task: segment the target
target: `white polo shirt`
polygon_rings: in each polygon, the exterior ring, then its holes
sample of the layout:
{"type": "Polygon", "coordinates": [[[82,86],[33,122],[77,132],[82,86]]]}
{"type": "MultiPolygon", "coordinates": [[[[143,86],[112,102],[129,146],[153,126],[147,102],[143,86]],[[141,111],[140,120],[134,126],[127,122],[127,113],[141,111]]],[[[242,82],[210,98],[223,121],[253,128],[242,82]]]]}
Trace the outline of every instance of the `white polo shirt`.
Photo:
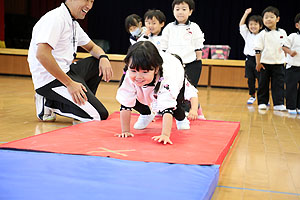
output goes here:
{"type": "Polygon", "coordinates": [[[73,21],[69,11],[65,4],[63,2],[60,7],[50,11],[43,16],[35,25],[33,29],[31,41],[28,54],[28,60],[34,86],[35,90],[47,84],[55,79],[41,64],[37,59],[36,56],[38,44],[43,43],[49,44],[52,48],[52,54],[60,68],[66,73],[70,70],[70,66],[74,58],[73,54],[77,51],[77,46],[87,45],[86,44],[91,41],[87,34],[82,29],[77,21],[73,21]],[[74,42],[73,36],[76,40],[74,42]]]}
{"type": "Polygon", "coordinates": [[[180,56],[183,61],[184,64],[190,63],[196,60],[196,54],[195,50],[199,50],[203,48],[204,46],[203,44],[205,40],[204,38],[204,34],[196,23],[192,22],[187,22],[187,24],[179,24],[175,21],[176,22],[169,23],[164,29],[162,33],[161,44],[161,50],[180,56]]]}
{"type": "Polygon", "coordinates": [[[292,50],[297,52],[297,55],[293,57],[291,57],[288,53],[287,56],[287,63],[286,67],[287,69],[291,67],[291,66],[295,66],[300,67],[300,31],[296,32],[298,33],[293,33],[288,36],[286,41],[285,41],[284,45],[292,50]]]}
{"type": "MultiPolygon", "coordinates": [[[[176,108],[177,103],[176,99],[180,91],[183,86],[184,76],[184,70],[182,65],[178,59],[174,56],[167,53],[161,52],[160,54],[163,59],[163,79],[157,94],[154,94],[154,90],[155,86],[146,86],[140,87],[130,80],[129,73],[126,73],[124,80],[122,84],[119,88],[117,92],[116,98],[119,103],[127,107],[134,107],[137,100],[143,104],[151,106],[154,112],[162,111],[168,108],[176,108]]],[[[189,94],[185,94],[186,98],[190,98],[197,95],[197,90],[190,85],[184,87],[186,87],[189,94]]],[[[158,81],[157,79],[155,85],[156,85],[158,81]]]]}
{"type": "Polygon", "coordinates": [[[281,64],[285,63],[285,55],[282,49],[283,44],[287,37],[285,30],[278,28],[275,30],[271,30],[265,29],[260,32],[257,36],[255,40],[254,49],[256,50],[260,50],[261,52],[261,58],[260,62],[262,63],[269,64],[281,64]]]}
{"type": "Polygon", "coordinates": [[[247,55],[251,56],[255,56],[254,44],[256,36],[258,35],[256,34],[251,33],[246,25],[247,24],[244,24],[240,26],[240,33],[242,36],[245,42],[244,50],[243,52],[247,57],[247,55]]]}

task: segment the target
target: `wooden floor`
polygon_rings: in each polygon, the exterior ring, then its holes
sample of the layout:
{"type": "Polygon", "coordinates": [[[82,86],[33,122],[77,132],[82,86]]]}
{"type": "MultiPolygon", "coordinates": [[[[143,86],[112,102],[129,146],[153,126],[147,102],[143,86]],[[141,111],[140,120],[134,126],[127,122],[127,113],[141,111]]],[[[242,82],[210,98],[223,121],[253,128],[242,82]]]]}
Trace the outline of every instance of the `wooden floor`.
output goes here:
{"type": "MultiPolygon", "coordinates": [[[[258,112],[257,105],[251,106],[247,106],[248,90],[230,89],[210,88],[200,87],[199,90],[199,97],[205,115],[208,120],[214,120],[237,121],[241,122],[241,127],[238,138],[235,142],[234,146],[226,158],[220,173],[219,183],[212,199],[215,200],[278,200],[300,200],[300,115],[292,116],[284,112],[274,112],[271,105],[270,109],[264,113],[258,112]]],[[[72,120],[60,116],[55,123],[43,123],[38,121],[35,115],[34,92],[31,78],[26,77],[0,76],[0,143],[4,143],[41,133],[72,125],[72,120]]],[[[111,113],[119,110],[119,105],[115,99],[115,95],[118,85],[117,83],[109,83],[101,82],[97,95],[111,113]]]]}

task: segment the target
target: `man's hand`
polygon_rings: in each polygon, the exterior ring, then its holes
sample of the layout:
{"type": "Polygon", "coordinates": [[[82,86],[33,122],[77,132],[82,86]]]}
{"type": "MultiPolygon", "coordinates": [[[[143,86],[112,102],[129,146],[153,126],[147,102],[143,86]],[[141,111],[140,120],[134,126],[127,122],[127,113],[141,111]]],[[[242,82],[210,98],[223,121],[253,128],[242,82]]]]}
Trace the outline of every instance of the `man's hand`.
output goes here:
{"type": "Polygon", "coordinates": [[[113,75],[113,71],[110,63],[108,59],[106,58],[101,58],[99,62],[99,76],[103,75],[103,79],[104,81],[109,82],[111,79],[113,75]]]}
{"type": "Polygon", "coordinates": [[[88,91],[87,90],[83,84],[73,81],[68,85],[67,86],[68,92],[71,94],[72,98],[75,103],[80,105],[84,105],[87,100],[88,100],[86,94],[84,93],[88,91]]]}

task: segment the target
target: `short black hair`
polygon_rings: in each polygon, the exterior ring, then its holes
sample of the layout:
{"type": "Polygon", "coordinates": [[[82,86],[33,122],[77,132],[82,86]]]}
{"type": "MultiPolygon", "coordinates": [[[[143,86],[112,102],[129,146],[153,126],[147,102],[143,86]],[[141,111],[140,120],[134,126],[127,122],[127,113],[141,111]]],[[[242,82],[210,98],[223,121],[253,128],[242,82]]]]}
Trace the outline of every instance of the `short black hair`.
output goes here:
{"type": "Polygon", "coordinates": [[[279,17],[280,13],[278,9],[277,8],[272,6],[269,6],[263,10],[262,15],[263,17],[266,12],[270,12],[276,15],[276,17],[279,17]]]}
{"type": "Polygon", "coordinates": [[[175,5],[177,5],[183,3],[189,4],[188,5],[190,10],[195,10],[195,4],[194,0],[174,0],[172,4],[172,10],[174,10],[175,5]]]}
{"type": "Polygon", "coordinates": [[[295,24],[300,22],[300,13],[298,13],[295,17],[294,21],[295,23],[295,24]]]}
{"type": "Polygon", "coordinates": [[[258,23],[259,23],[260,26],[263,27],[263,21],[261,16],[259,15],[253,15],[249,17],[248,22],[249,24],[250,21],[254,21],[258,23]]]}
{"type": "Polygon", "coordinates": [[[159,22],[160,23],[166,22],[166,17],[162,11],[153,9],[154,10],[148,10],[144,15],[144,20],[149,19],[153,19],[154,16],[159,22]]]}
{"type": "Polygon", "coordinates": [[[127,16],[125,20],[125,28],[128,33],[129,33],[129,28],[132,26],[138,26],[140,21],[141,22],[142,22],[142,18],[136,14],[132,14],[128,16],[127,16]]]}

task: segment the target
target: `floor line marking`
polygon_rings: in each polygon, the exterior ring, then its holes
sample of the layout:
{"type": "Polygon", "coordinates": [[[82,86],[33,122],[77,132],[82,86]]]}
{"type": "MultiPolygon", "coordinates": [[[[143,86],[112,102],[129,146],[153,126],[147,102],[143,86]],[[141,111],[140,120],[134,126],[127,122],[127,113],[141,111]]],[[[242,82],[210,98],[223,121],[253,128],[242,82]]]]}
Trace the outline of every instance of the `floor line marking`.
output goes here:
{"type": "Polygon", "coordinates": [[[282,194],[293,195],[300,196],[300,194],[298,193],[296,193],[283,192],[268,190],[258,189],[244,188],[238,187],[224,186],[218,185],[217,187],[223,188],[234,189],[244,190],[257,191],[262,192],[277,193],[282,194]]]}

